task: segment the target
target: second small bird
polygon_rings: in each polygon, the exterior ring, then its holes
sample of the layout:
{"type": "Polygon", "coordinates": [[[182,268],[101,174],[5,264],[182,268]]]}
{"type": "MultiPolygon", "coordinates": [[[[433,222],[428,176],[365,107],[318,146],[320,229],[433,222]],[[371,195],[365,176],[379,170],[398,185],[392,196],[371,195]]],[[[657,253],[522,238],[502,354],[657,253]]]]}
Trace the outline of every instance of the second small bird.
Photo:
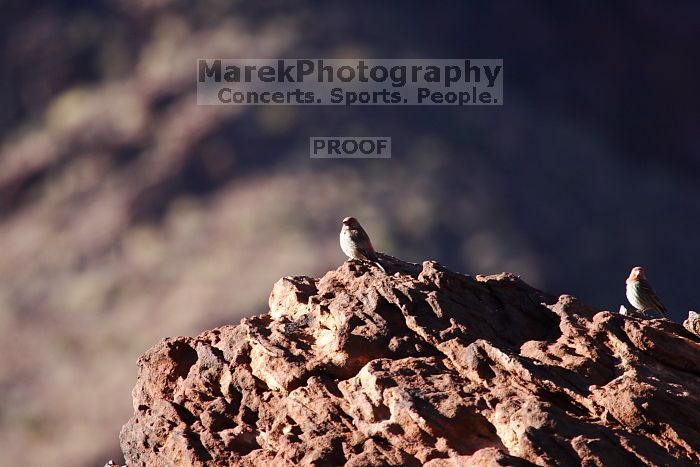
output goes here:
{"type": "Polygon", "coordinates": [[[340,245],[342,250],[349,258],[353,259],[369,261],[373,263],[383,271],[387,272],[379,262],[378,258],[369,237],[355,217],[345,217],[342,222],[342,226],[340,234],[340,245]]]}
{"type": "Polygon", "coordinates": [[[661,302],[650,283],[646,278],[644,269],[641,267],[634,267],[631,271],[629,276],[626,281],[626,295],[629,301],[635,308],[643,313],[649,310],[657,310],[662,316],[666,317],[666,309],[661,302]]]}

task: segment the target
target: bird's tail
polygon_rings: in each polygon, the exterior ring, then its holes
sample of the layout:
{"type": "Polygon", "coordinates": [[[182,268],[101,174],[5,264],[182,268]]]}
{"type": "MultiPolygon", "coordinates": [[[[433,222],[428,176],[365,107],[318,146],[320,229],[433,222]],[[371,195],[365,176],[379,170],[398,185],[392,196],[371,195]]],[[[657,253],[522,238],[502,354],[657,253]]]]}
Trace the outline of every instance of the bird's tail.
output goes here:
{"type": "Polygon", "coordinates": [[[387,273],[386,269],[382,266],[378,259],[377,259],[373,261],[373,265],[374,264],[379,268],[385,273],[387,273]]]}
{"type": "Polygon", "coordinates": [[[366,254],[367,259],[374,264],[379,268],[385,273],[387,273],[386,269],[382,266],[376,253],[372,252],[370,252],[367,256],[366,254]]]}

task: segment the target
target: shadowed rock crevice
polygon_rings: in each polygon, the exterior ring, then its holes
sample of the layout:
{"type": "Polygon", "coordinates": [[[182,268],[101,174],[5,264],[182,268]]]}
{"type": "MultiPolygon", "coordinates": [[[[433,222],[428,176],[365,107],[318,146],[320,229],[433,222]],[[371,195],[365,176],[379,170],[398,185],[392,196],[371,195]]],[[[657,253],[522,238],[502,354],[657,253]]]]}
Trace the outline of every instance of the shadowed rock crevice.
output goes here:
{"type": "Polygon", "coordinates": [[[133,393],[135,412],[119,436],[129,465],[397,465],[696,465],[700,460],[700,375],[700,340],[682,326],[665,320],[639,320],[596,310],[565,294],[557,298],[536,290],[511,274],[472,277],[452,272],[432,261],[417,266],[382,254],[381,259],[389,274],[360,261],[349,261],[319,279],[289,276],[275,283],[269,300],[270,313],[206,332],[195,338],[166,338],[139,359],[139,376],[133,393]]]}

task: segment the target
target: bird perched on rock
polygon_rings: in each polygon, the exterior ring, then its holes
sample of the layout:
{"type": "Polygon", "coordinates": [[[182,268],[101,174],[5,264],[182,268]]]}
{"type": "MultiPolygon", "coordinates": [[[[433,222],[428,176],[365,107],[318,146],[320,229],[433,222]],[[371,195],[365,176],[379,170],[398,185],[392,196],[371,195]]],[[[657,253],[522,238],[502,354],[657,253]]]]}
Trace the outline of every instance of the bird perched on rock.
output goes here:
{"type": "Polygon", "coordinates": [[[626,281],[626,295],[629,302],[637,309],[642,312],[650,310],[657,310],[662,316],[666,317],[666,309],[660,301],[653,288],[646,278],[643,267],[634,267],[626,281]]]}
{"type": "Polygon", "coordinates": [[[369,261],[373,263],[383,271],[387,272],[380,263],[369,237],[355,217],[345,217],[342,222],[342,227],[340,233],[340,245],[343,252],[351,259],[355,259],[369,261]]]}

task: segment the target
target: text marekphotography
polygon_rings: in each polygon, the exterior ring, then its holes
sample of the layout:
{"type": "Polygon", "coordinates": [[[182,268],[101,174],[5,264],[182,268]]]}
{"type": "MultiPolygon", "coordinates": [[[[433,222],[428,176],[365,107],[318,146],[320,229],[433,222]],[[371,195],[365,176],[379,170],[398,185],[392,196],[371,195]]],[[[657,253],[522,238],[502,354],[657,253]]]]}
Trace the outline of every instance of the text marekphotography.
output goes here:
{"type": "Polygon", "coordinates": [[[199,59],[197,63],[197,101],[199,105],[455,105],[503,105],[503,61],[499,59],[443,59],[439,60],[367,59],[199,59]]]}

